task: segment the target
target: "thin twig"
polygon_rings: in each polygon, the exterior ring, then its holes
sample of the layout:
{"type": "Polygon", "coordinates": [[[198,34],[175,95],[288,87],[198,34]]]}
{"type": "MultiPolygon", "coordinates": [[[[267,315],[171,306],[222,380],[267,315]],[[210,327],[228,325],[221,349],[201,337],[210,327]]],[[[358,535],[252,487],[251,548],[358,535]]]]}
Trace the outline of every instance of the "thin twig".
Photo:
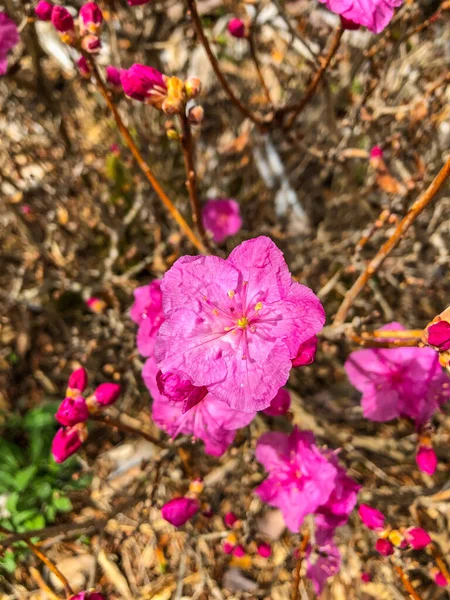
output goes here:
{"type": "Polygon", "coordinates": [[[288,113],[293,113],[290,117],[285,126],[289,128],[302,111],[314,94],[339,46],[344,30],[344,29],[341,23],[336,30],[333,37],[329,48],[325,57],[320,61],[321,65],[315,74],[299,103],[282,107],[275,112],[275,118],[281,117],[288,113]]]}
{"type": "Polygon", "coordinates": [[[96,65],[95,61],[90,54],[85,53],[84,56],[88,61],[92,71],[96,84],[115,120],[118,128],[136,161],[144,174],[163,204],[182,231],[199,252],[207,255],[207,250],[203,244],[165,193],[158,181],[144,159],[133,139],[128,129],[125,125],[101,77],[96,65]]]}
{"type": "Polygon", "coordinates": [[[248,39],[250,54],[255,66],[256,71],[268,103],[271,108],[273,108],[273,104],[268,87],[265,81],[260,65],[257,55],[254,37],[253,29],[251,29],[249,34],[248,39]]]}
{"type": "Polygon", "coordinates": [[[188,190],[191,207],[193,221],[196,226],[199,233],[205,246],[209,247],[209,241],[202,221],[201,206],[200,200],[198,195],[197,182],[197,178],[194,159],[194,153],[191,129],[187,116],[183,107],[183,112],[179,115],[182,133],[181,138],[181,143],[187,179],[186,184],[188,190]]]}
{"type": "Polygon", "coordinates": [[[407,574],[403,571],[402,567],[398,565],[394,565],[395,570],[400,578],[403,585],[405,589],[408,593],[410,598],[413,600],[422,600],[421,596],[417,593],[415,589],[412,585],[407,574]]]}
{"type": "Polygon", "coordinates": [[[112,418],[108,415],[90,415],[90,419],[95,421],[99,423],[110,427],[114,427],[125,432],[130,433],[142,437],[148,441],[161,448],[165,449],[170,447],[162,441],[158,439],[150,434],[140,429],[138,429],[130,425],[124,423],[121,420],[112,418]]]}
{"type": "Polygon", "coordinates": [[[220,68],[219,62],[213,52],[204,31],[197,9],[195,0],[186,0],[187,9],[192,19],[193,25],[197,35],[201,42],[207,55],[213,69],[224,90],[232,102],[241,113],[245,117],[251,120],[254,124],[263,129],[265,126],[265,122],[250,111],[238,98],[234,93],[228,83],[220,68]]]}
{"type": "Polygon", "coordinates": [[[298,556],[297,561],[293,583],[292,596],[292,600],[298,600],[299,596],[299,588],[301,580],[301,569],[307,546],[309,542],[310,537],[309,530],[304,532],[300,547],[298,551],[298,556]]]}
{"type": "Polygon", "coordinates": [[[386,241],[374,257],[369,263],[363,273],[360,275],[346,295],[337,312],[333,322],[334,327],[343,323],[355,299],[369,280],[375,273],[390,253],[396,246],[402,237],[427,206],[431,203],[450,175],[450,157],[448,159],[426,191],[416,200],[404,218],[400,221],[391,237],[386,241]]]}

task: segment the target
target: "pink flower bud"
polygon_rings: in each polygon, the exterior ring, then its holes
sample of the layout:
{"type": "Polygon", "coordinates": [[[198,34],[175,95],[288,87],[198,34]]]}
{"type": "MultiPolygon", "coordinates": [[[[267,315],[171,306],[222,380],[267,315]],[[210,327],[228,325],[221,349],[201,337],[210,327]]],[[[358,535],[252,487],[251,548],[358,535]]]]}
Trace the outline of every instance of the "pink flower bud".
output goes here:
{"type": "Polygon", "coordinates": [[[91,70],[89,65],[85,57],[81,56],[76,62],[79,72],[82,77],[86,79],[90,79],[91,77],[91,70]]]}
{"type": "Polygon", "coordinates": [[[430,325],[427,330],[428,334],[428,344],[437,348],[441,351],[446,351],[450,349],[450,323],[446,321],[442,320],[442,321],[437,322],[430,325]]]}
{"type": "Polygon", "coordinates": [[[120,74],[121,83],[125,94],[131,98],[143,102],[148,102],[160,108],[165,98],[167,91],[167,87],[162,73],[155,69],[141,64],[134,64],[128,70],[123,69],[120,74]]]}
{"type": "Polygon", "coordinates": [[[62,6],[56,5],[53,8],[51,16],[51,21],[56,30],[61,33],[65,33],[74,30],[74,20],[72,16],[67,9],[62,6]]]}
{"type": "Polygon", "coordinates": [[[79,449],[87,437],[87,429],[85,424],[78,424],[69,428],[60,428],[57,432],[53,440],[51,450],[54,458],[57,463],[61,463],[65,461],[79,449]]]}
{"type": "Polygon", "coordinates": [[[146,4],[151,1],[149,0],[127,0],[129,6],[138,6],[146,4]]]}
{"type": "Polygon", "coordinates": [[[235,546],[231,543],[227,541],[226,540],[223,544],[223,549],[224,553],[228,554],[232,554],[233,550],[235,546]]]}
{"type": "Polygon", "coordinates": [[[224,522],[227,527],[232,528],[234,524],[238,521],[238,518],[234,513],[230,512],[229,512],[224,515],[224,522]]]}
{"type": "Polygon", "coordinates": [[[246,552],[243,546],[241,545],[239,545],[235,547],[232,554],[238,558],[243,558],[241,557],[245,556],[246,552]]]}
{"type": "Polygon", "coordinates": [[[358,30],[360,27],[360,25],[351,20],[346,18],[341,15],[340,14],[340,18],[343,29],[348,30],[358,30]]]}
{"type": "Polygon", "coordinates": [[[182,412],[184,413],[199,403],[206,396],[208,392],[206,387],[202,387],[194,386],[188,378],[183,374],[175,372],[168,372],[164,374],[160,370],[156,378],[158,388],[161,394],[167,397],[173,404],[182,403],[182,412]]]}
{"type": "Polygon", "coordinates": [[[81,393],[86,389],[88,382],[88,375],[86,370],[82,367],[81,367],[72,372],[68,380],[68,390],[74,390],[81,393]]]}
{"type": "Polygon", "coordinates": [[[188,115],[189,123],[192,125],[198,125],[203,121],[204,115],[204,111],[203,107],[199,106],[193,106],[189,111],[188,115]]]}
{"type": "Polygon", "coordinates": [[[84,591],[86,592],[81,592],[75,595],[70,597],[69,600],[106,600],[104,596],[102,594],[94,592],[88,592],[84,591]]]}
{"type": "Polygon", "coordinates": [[[198,500],[185,497],[178,498],[175,498],[168,502],[161,508],[161,512],[164,519],[176,527],[179,527],[183,525],[197,513],[199,509],[199,504],[198,500]]]}
{"type": "Polygon", "coordinates": [[[447,580],[445,576],[441,571],[437,571],[434,576],[434,580],[436,584],[440,587],[446,587],[448,584],[447,580]]]}
{"type": "Polygon", "coordinates": [[[318,344],[318,340],[317,336],[313,336],[299,346],[296,357],[292,361],[293,367],[298,367],[311,364],[314,360],[317,349],[318,344]]]}
{"type": "Polygon", "coordinates": [[[120,385],[112,383],[105,383],[99,385],[94,392],[92,398],[96,404],[103,407],[108,406],[114,403],[118,398],[121,392],[120,385]]]}
{"type": "Polygon", "coordinates": [[[120,78],[120,74],[121,70],[116,67],[110,65],[106,67],[106,79],[109,85],[116,91],[122,91],[122,87],[120,78]]]}
{"type": "Polygon", "coordinates": [[[199,78],[195,77],[189,77],[184,83],[187,99],[193,99],[197,97],[200,93],[202,88],[202,84],[199,78]]]}
{"type": "Polygon", "coordinates": [[[99,314],[103,313],[106,307],[106,303],[101,299],[97,297],[91,297],[86,300],[86,303],[89,309],[93,312],[97,314],[99,314]]]}
{"type": "Polygon", "coordinates": [[[437,466],[437,457],[432,447],[430,446],[426,446],[420,445],[416,455],[416,462],[419,469],[423,472],[429,475],[433,475],[435,473],[437,466]]]}
{"type": "Polygon", "coordinates": [[[378,539],[375,545],[375,549],[383,556],[388,556],[392,555],[394,551],[394,547],[392,543],[387,539],[383,539],[382,538],[378,539]]]}
{"type": "Polygon", "coordinates": [[[36,6],[34,11],[38,19],[44,21],[50,21],[51,19],[53,9],[54,5],[46,0],[40,0],[36,6]]]}
{"type": "Polygon", "coordinates": [[[370,151],[370,159],[379,158],[381,158],[383,155],[383,151],[380,146],[374,146],[370,151]]]}
{"type": "Polygon", "coordinates": [[[258,554],[264,558],[268,558],[271,556],[272,552],[270,545],[266,543],[259,543],[257,549],[258,554]]]}
{"type": "Polygon", "coordinates": [[[361,504],[359,507],[359,515],[365,526],[372,530],[379,530],[383,529],[384,525],[385,518],[383,514],[379,511],[365,504],[361,504]]]}
{"type": "Polygon", "coordinates": [[[432,542],[431,538],[427,532],[423,529],[418,527],[413,527],[408,529],[407,529],[404,535],[408,543],[412,548],[416,550],[420,550],[424,548],[432,542]]]}
{"type": "Polygon", "coordinates": [[[81,45],[84,50],[92,54],[99,54],[101,47],[101,40],[96,35],[91,34],[85,35],[81,41],[81,45]]]}
{"type": "Polygon", "coordinates": [[[264,409],[263,413],[270,416],[281,416],[285,414],[290,409],[291,399],[288,390],[284,388],[280,388],[280,389],[268,408],[264,409]]]}
{"type": "Polygon", "coordinates": [[[87,421],[89,417],[89,411],[85,400],[81,395],[76,397],[68,397],[63,400],[55,415],[56,420],[63,426],[72,426],[87,421]]]}
{"type": "Polygon", "coordinates": [[[229,21],[228,26],[228,30],[230,34],[234,37],[238,38],[242,38],[246,37],[246,27],[244,21],[238,18],[234,18],[229,21]]]}
{"type": "Polygon", "coordinates": [[[101,25],[103,21],[103,15],[101,10],[98,5],[94,2],[89,2],[82,6],[79,12],[81,32],[82,34],[89,33],[96,34],[99,32],[101,25]]]}
{"type": "Polygon", "coordinates": [[[368,582],[372,581],[372,576],[369,574],[371,573],[363,572],[361,574],[361,581],[365,583],[370,583],[368,582]]]}

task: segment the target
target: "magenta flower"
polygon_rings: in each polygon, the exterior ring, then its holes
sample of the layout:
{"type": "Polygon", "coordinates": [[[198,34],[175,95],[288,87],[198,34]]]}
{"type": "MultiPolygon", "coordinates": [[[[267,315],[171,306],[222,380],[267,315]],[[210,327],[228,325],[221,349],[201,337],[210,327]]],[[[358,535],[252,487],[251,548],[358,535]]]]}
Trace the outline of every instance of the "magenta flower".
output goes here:
{"type": "Polygon", "coordinates": [[[246,37],[246,28],[245,24],[240,18],[234,18],[229,21],[228,26],[228,30],[230,34],[234,37],[238,38],[242,38],[246,37]]]}
{"type": "Polygon", "coordinates": [[[125,94],[133,99],[150,104],[160,109],[167,93],[167,87],[165,81],[164,75],[154,68],[139,64],[133,64],[128,70],[123,69],[120,74],[121,83],[125,94]]]}
{"type": "Polygon", "coordinates": [[[207,231],[211,232],[215,243],[221,243],[228,237],[236,234],[242,228],[242,221],[239,204],[235,200],[229,199],[217,199],[215,200],[209,200],[204,204],[202,212],[202,219],[204,227],[207,231]]]}
{"type": "Polygon", "coordinates": [[[164,320],[162,304],[161,284],[161,280],[154,280],[150,284],[136,288],[134,291],[134,296],[135,300],[130,310],[130,317],[138,325],[137,342],[137,346],[140,353],[144,356],[150,356],[153,354],[157,332],[164,320]]]}
{"type": "Polygon", "coordinates": [[[225,260],[215,256],[186,256],[179,258],[165,275],[161,284],[165,320],[156,337],[155,356],[161,372],[180,371],[196,386],[206,386],[211,394],[235,410],[250,412],[266,409],[279,390],[286,382],[299,346],[322,328],[325,316],[321,303],[310,289],[292,280],[281,252],[268,237],[260,237],[241,243],[225,260]]]}
{"type": "Polygon", "coordinates": [[[190,380],[185,379],[185,376],[181,373],[169,372],[163,375],[160,370],[156,377],[157,385],[160,393],[167,398],[173,404],[177,404],[180,406],[182,415],[203,400],[208,393],[207,388],[193,386],[190,380]]]}
{"type": "Polygon", "coordinates": [[[154,422],[169,435],[174,438],[180,434],[192,435],[205,443],[205,452],[213,456],[221,456],[234,440],[236,430],[246,426],[254,418],[255,413],[242,412],[231,409],[228,405],[209,394],[185,413],[183,413],[183,403],[173,404],[159,392],[156,380],[158,370],[154,360],[151,356],[145,363],[142,373],[143,379],[153,398],[152,413],[154,422]]]}
{"type": "Polygon", "coordinates": [[[263,542],[258,544],[257,549],[258,554],[264,558],[268,558],[271,556],[272,552],[271,546],[268,544],[263,542]]]}
{"type": "Polygon", "coordinates": [[[72,16],[69,12],[65,7],[56,4],[53,8],[51,16],[51,21],[56,30],[61,33],[65,33],[74,30],[74,20],[72,16]]]}
{"type": "Polygon", "coordinates": [[[313,363],[314,361],[318,345],[318,339],[316,335],[314,335],[299,346],[297,353],[295,357],[292,361],[293,367],[298,367],[308,365],[313,363]]]}
{"type": "Polygon", "coordinates": [[[442,572],[438,571],[436,571],[434,575],[434,580],[436,584],[440,587],[446,587],[448,584],[447,580],[445,576],[442,572]]]}
{"type": "Polygon", "coordinates": [[[405,538],[408,543],[413,549],[418,550],[422,550],[427,546],[432,543],[431,537],[429,535],[424,529],[417,527],[413,527],[406,530],[405,534],[405,538]]]}
{"type": "Polygon", "coordinates": [[[146,4],[151,1],[149,0],[127,0],[129,6],[138,6],[146,4]]]}
{"type": "Polygon", "coordinates": [[[318,545],[315,552],[309,552],[306,560],[307,566],[306,576],[311,580],[316,594],[320,595],[325,587],[327,580],[335,575],[339,571],[341,563],[341,559],[339,550],[332,540],[328,540],[318,545]]]}
{"type": "Polygon", "coordinates": [[[69,600],[106,600],[104,596],[102,594],[95,592],[90,592],[84,591],[70,597],[69,600]]]}
{"type": "MultiPolygon", "coordinates": [[[[364,417],[374,421],[388,421],[397,417],[407,417],[415,421],[417,428],[427,422],[433,414],[450,397],[449,380],[440,367],[438,354],[432,348],[405,347],[388,349],[364,349],[351,353],[345,364],[347,374],[352,384],[363,394],[361,400],[364,417]]],[[[397,323],[391,323],[381,329],[386,330],[403,330],[403,326],[397,323]]]]}
{"type": "Polygon", "coordinates": [[[85,400],[81,395],[76,397],[68,397],[63,400],[58,409],[55,415],[56,420],[62,425],[67,426],[72,426],[87,421],[89,417],[89,411],[85,400]]]}
{"type": "Polygon", "coordinates": [[[106,79],[109,85],[116,91],[122,91],[122,87],[120,77],[121,70],[111,65],[106,67],[106,79]]]}
{"type": "Polygon", "coordinates": [[[86,370],[82,366],[71,373],[68,380],[66,395],[79,395],[84,392],[87,386],[88,382],[88,375],[86,370]]]}
{"type": "Polygon", "coordinates": [[[358,30],[361,26],[353,21],[349,19],[347,19],[341,15],[340,18],[343,29],[348,30],[358,30]]]}
{"type": "Polygon", "coordinates": [[[168,502],[161,508],[161,512],[164,519],[176,527],[179,527],[183,525],[197,513],[200,507],[198,500],[181,496],[180,498],[175,498],[168,502]]]}
{"type": "Polygon", "coordinates": [[[117,400],[120,395],[121,391],[120,385],[112,383],[103,383],[98,386],[95,390],[91,398],[95,405],[102,407],[108,406],[112,404],[117,400]]]}
{"type": "Polygon", "coordinates": [[[265,415],[274,416],[281,416],[287,413],[290,407],[291,401],[290,395],[289,391],[285,388],[280,388],[276,395],[272,400],[270,405],[263,411],[265,415]]]}
{"type": "Polygon", "coordinates": [[[65,461],[79,449],[87,437],[87,427],[83,424],[78,424],[74,426],[66,428],[60,428],[53,439],[51,451],[56,462],[61,463],[65,461]]]}
{"type": "Polygon", "coordinates": [[[79,12],[81,31],[82,34],[89,33],[94,34],[98,33],[103,22],[103,15],[101,10],[99,6],[94,2],[88,2],[82,6],[79,12]]]}
{"type": "Polygon", "coordinates": [[[450,349],[450,323],[444,320],[432,324],[428,326],[427,330],[428,336],[428,343],[432,346],[438,348],[440,352],[446,351],[450,349]]]}
{"type": "Polygon", "coordinates": [[[376,551],[383,556],[389,556],[393,554],[394,552],[394,547],[392,543],[387,539],[383,538],[379,538],[376,542],[375,547],[376,551]]]}
{"type": "Polygon", "coordinates": [[[361,504],[358,511],[359,515],[365,526],[374,531],[381,530],[384,528],[385,516],[379,511],[365,504],[361,504]]]}
{"type": "Polygon", "coordinates": [[[53,7],[54,5],[46,0],[40,0],[36,6],[34,11],[38,19],[44,21],[50,21],[52,13],[53,7]]]}
{"type": "Polygon", "coordinates": [[[314,513],[327,502],[334,488],[337,475],[337,470],[320,451],[315,442],[314,435],[310,432],[302,432],[295,428],[289,436],[279,432],[266,433],[258,440],[255,453],[257,460],[262,463],[269,474],[268,478],[254,490],[263,501],[281,510],[287,527],[294,532],[298,532],[306,515],[314,513]]]}
{"type": "Polygon", "coordinates": [[[358,0],[318,0],[325,5],[330,11],[340,15],[346,20],[368,28],[372,32],[376,34],[380,33],[390,22],[394,14],[394,9],[402,5],[403,0],[369,0],[363,3],[358,0]]]}
{"type": "Polygon", "coordinates": [[[419,470],[431,476],[435,473],[438,464],[437,457],[434,450],[431,446],[426,445],[420,445],[417,452],[416,457],[416,462],[419,470]]]}
{"type": "Polygon", "coordinates": [[[227,527],[232,528],[234,524],[238,521],[238,517],[232,512],[229,512],[224,515],[224,522],[227,527]]]}
{"type": "Polygon", "coordinates": [[[4,12],[0,12],[0,76],[5,74],[7,71],[7,58],[8,54],[19,42],[19,35],[17,27],[14,21],[4,12]]]}
{"type": "Polygon", "coordinates": [[[86,79],[90,79],[91,77],[91,69],[88,63],[88,62],[84,56],[81,56],[76,62],[77,67],[79,72],[82,77],[86,79]]]}

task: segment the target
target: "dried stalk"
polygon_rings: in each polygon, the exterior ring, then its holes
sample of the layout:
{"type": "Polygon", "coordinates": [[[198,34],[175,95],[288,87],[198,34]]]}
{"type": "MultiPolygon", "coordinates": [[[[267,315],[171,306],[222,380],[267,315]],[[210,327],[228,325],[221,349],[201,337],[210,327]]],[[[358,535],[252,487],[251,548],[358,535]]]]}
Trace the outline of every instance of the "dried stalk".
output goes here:
{"type": "Polygon", "coordinates": [[[249,44],[250,54],[254,63],[256,71],[265,95],[267,103],[273,108],[273,104],[268,87],[265,81],[260,65],[257,55],[254,37],[252,29],[249,34],[248,39],[249,44]]]}
{"type": "Polygon", "coordinates": [[[395,570],[400,578],[403,585],[409,596],[413,600],[422,600],[421,596],[417,593],[415,589],[412,585],[407,574],[403,571],[402,567],[398,565],[394,565],[395,570]]]}
{"type": "Polygon", "coordinates": [[[116,428],[122,431],[136,435],[141,437],[161,448],[167,449],[168,447],[166,444],[157,438],[140,429],[138,429],[130,425],[124,423],[120,420],[112,418],[108,415],[90,415],[90,419],[95,421],[103,425],[116,428]]]}
{"type": "Polygon", "coordinates": [[[301,580],[301,569],[307,546],[309,542],[310,536],[309,531],[305,531],[301,543],[298,553],[298,557],[295,572],[293,584],[292,595],[292,600],[298,600],[299,596],[299,588],[301,580]]]}
{"type": "Polygon", "coordinates": [[[346,295],[337,312],[333,322],[333,327],[343,323],[354,301],[369,280],[375,273],[390,253],[396,246],[402,237],[411,226],[417,218],[436,196],[450,175],[450,157],[439,172],[427,189],[414,203],[404,218],[400,221],[391,237],[386,241],[375,256],[369,263],[364,271],[358,278],[346,295]]]}

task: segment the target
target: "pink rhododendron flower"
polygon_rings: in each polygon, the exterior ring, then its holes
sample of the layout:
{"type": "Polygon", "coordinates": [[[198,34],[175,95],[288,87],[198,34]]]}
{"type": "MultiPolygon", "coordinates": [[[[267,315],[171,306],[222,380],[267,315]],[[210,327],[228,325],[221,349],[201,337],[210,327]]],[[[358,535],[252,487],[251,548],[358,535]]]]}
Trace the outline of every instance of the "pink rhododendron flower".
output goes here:
{"type": "Polygon", "coordinates": [[[175,498],[168,502],[161,508],[161,512],[164,519],[176,527],[182,526],[198,512],[200,506],[198,501],[199,500],[185,497],[178,498],[175,498]]]}
{"type": "Polygon", "coordinates": [[[392,555],[394,551],[394,546],[388,539],[380,538],[376,541],[375,547],[376,551],[380,553],[383,556],[388,556],[392,555]]]}
{"type": "Polygon", "coordinates": [[[171,436],[175,437],[181,433],[191,435],[205,442],[205,452],[214,456],[221,456],[234,440],[236,430],[246,426],[252,420],[256,413],[251,413],[236,411],[210,394],[206,395],[203,400],[183,414],[183,404],[173,404],[159,392],[156,380],[158,370],[153,357],[146,360],[142,373],[143,379],[153,398],[152,413],[154,422],[171,436]]]}
{"type": "Polygon", "coordinates": [[[271,548],[269,544],[263,542],[258,544],[257,549],[258,554],[264,558],[268,558],[271,556],[272,552],[271,548]]]}
{"type": "Polygon", "coordinates": [[[50,21],[53,8],[54,5],[46,0],[40,0],[36,6],[34,11],[38,19],[44,21],[50,21]]]}
{"type": "Polygon", "coordinates": [[[446,587],[448,584],[447,580],[445,576],[442,572],[438,571],[434,573],[434,580],[436,584],[440,587],[446,587]]]}
{"type": "Polygon", "coordinates": [[[234,18],[229,21],[228,26],[228,30],[230,34],[234,37],[239,38],[244,38],[246,35],[246,28],[245,24],[240,18],[234,18]]]}
{"type": "Polygon", "coordinates": [[[264,414],[271,416],[281,416],[287,413],[290,407],[291,401],[290,395],[289,391],[285,388],[280,388],[276,395],[272,400],[269,407],[263,410],[264,414]]]}
{"type": "Polygon", "coordinates": [[[378,34],[389,24],[394,14],[394,9],[402,4],[403,0],[369,0],[365,2],[361,2],[361,0],[318,0],[322,3],[331,11],[340,15],[345,19],[353,22],[356,24],[367,27],[372,32],[378,34]]]}
{"type": "Polygon", "coordinates": [[[106,600],[104,596],[102,594],[95,592],[88,592],[84,591],[86,592],[81,592],[75,595],[70,597],[69,600],[106,600]]]}
{"type": "Polygon", "coordinates": [[[19,35],[17,27],[14,21],[4,12],[0,12],[0,76],[5,74],[7,70],[7,55],[19,42],[19,35]]]}
{"type": "Polygon", "coordinates": [[[65,33],[70,31],[74,29],[74,20],[72,16],[69,12],[65,7],[59,5],[55,5],[52,11],[51,17],[51,21],[56,30],[61,33],[65,33]]]}
{"type": "Polygon", "coordinates": [[[384,528],[385,517],[380,511],[365,504],[361,504],[358,509],[359,515],[365,526],[374,531],[381,530],[384,528]]]}
{"type": "Polygon", "coordinates": [[[267,408],[279,390],[287,381],[293,360],[301,343],[309,339],[322,328],[325,318],[321,303],[310,289],[292,280],[281,252],[269,238],[263,236],[241,243],[225,260],[215,256],[186,256],[179,258],[165,275],[161,284],[165,320],[156,337],[155,356],[161,372],[180,371],[196,386],[206,386],[212,395],[236,410],[250,412],[267,408]]]}
{"type": "Polygon", "coordinates": [[[86,389],[88,382],[88,375],[86,370],[82,367],[81,367],[72,372],[68,380],[67,389],[66,395],[78,395],[82,393],[86,389]]]}
{"type": "Polygon", "coordinates": [[[72,426],[88,420],[89,416],[89,411],[85,400],[81,395],[76,397],[68,397],[63,400],[58,409],[55,415],[56,420],[62,425],[67,426],[72,426]]]}
{"type": "Polygon", "coordinates": [[[112,383],[103,383],[98,386],[95,390],[91,398],[94,403],[99,406],[103,407],[108,406],[112,404],[117,400],[120,395],[121,391],[120,385],[112,383]]]}
{"type": "Polygon", "coordinates": [[[424,549],[427,546],[432,543],[431,537],[429,535],[424,529],[417,527],[413,527],[405,530],[405,538],[408,543],[413,549],[418,550],[424,549]]]}
{"type": "Polygon", "coordinates": [[[131,98],[139,101],[148,103],[160,109],[167,93],[167,88],[164,75],[154,68],[139,64],[133,64],[128,70],[123,69],[120,74],[121,83],[125,94],[131,98]]]}
{"type": "Polygon", "coordinates": [[[106,67],[106,79],[109,85],[116,91],[122,91],[122,87],[120,77],[121,70],[111,65],[106,67]]]}
{"type": "Polygon", "coordinates": [[[242,228],[242,221],[239,204],[235,200],[229,199],[217,199],[215,200],[209,200],[204,204],[202,212],[202,218],[204,227],[207,231],[211,232],[215,243],[222,243],[226,238],[235,234],[242,228]]]}
{"type": "Polygon", "coordinates": [[[207,388],[193,386],[190,380],[185,379],[184,375],[179,373],[169,372],[163,375],[159,370],[156,379],[159,391],[164,396],[172,403],[177,404],[181,403],[181,411],[183,414],[203,400],[208,393],[207,388]]]}
{"type": "Polygon", "coordinates": [[[420,445],[417,452],[416,457],[416,462],[419,470],[429,475],[434,475],[438,464],[437,457],[434,450],[431,446],[420,445]]]}
{"type": "Polygon", "coordinates": [[[134,292],[134,296],[135,300],[130,310],[130,316],[135,323],[139,325],[137,336],[137,346],[140,353],[144,356],[151,356],[153,353],[157,333],[164,320],[164,316],[162,307],[161,280],[154,280],[150,284],[136,288],[134,292]]]}
{"type": "Polygon", "coordinates": [[[436,347],[441,351],[446,351],[450,349],[450,323],[444,320],[436,322],[430,325],[427,330],[428,336],[428,343],[432,346],[436,347]]]}
{"type": "Polygon", "coordinates": [[[269,474],[268,478],[254,490],[263,501],[281,510],[287,527],[294,532],[298,532],[306,515],[314,513],[328,501],[335,485],[337,470],[320,451],[316,445],[314,435],[310,432],[303,432],[295,428],[289,436],[280,432],[270,432],[265,434],[258,440],[255,453],[257,460],[262,463],[269,474]]]}
{"type": "Polygon", "coordinates": [[[87,430],[85,424],[79,424],[66,428],[60,428],[57,432],[53,440],[51,450],[54,458],[57,463],[61,463],[65,461],[79,449],[87,437],[87,430]]]}
{"type": "Polygon", "coordinates": [[[81,56],[76,62],[77,67],[81,76],[86,79],[90,79],[91,77],[91,69],[88,63],[88,62],[84,56],[81,56]]]}
{"type": "Polygon", "coordinates": [[[306,576],[311,580],[316,594],[320,595],[324,588],[328,579],[332,577],[339,571],[341,563],[340,553],[336,545],[331,540],[317,546],[316,552],[309,552],[306,560],[307,566],[306,576]]]}
{"type": "MultiPolygon", "coordinates": [[[[441,369],[438,355],[432,348],[403,347],[388,349],[364,349],[351,353],[345,364],[347,374],[352,384],[363,394],[361,402],[364,416],[374,421],[387,421],[401,416],[410,418],[419,426],[427,422],[433,414],[450,397],[448,376],[441,369]]],[[[404,330],[403,326],[397,323],[392,323],[381,328],[385,330],[404,330]]]]}
{"type": "Polygon", "coordinates": [[[82,34],[88,33],[95,34],[99,32],[101,25],[103,21],[103,15],[101,10],[99,6],[94,2],[88,2],[82,6],[79,12],[81,31],[82,34]]]}
{"type": "Polygon", "coordinates": [[[314,335],[299,346],[297,353],[295,357],[292,361],[293,367],[298,367],[308,365],[313,363],[314,361],[318,345],[318,339],[316,335],[314,335]]]}

